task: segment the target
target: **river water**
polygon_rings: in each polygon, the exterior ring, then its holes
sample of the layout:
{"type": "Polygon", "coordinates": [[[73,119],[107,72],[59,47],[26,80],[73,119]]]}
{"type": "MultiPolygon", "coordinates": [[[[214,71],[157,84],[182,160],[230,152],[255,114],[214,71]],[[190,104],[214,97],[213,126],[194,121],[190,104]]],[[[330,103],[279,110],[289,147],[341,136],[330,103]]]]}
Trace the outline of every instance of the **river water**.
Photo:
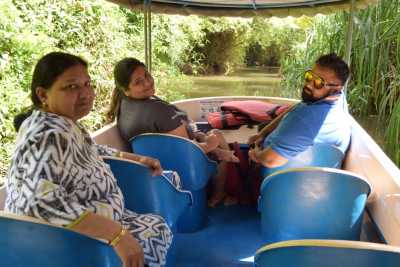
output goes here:
{"type": "MultiPolygon", "coordinates": [[[[223,76],[189,76],[193,81],[193,87],[189,90],[180,92],[187,98],[191,98],[215,96],[231,96],[235,95],[240,96],[282,96],[280,84],[281,78],[278,72],[279,68],[260,68],[255,67],[251,68],[245,68],[239,69],[229,75],[223,76]]],[[[379,125],[379,121],[374,116],[364,117],[360,117],[354,116],[356,119],[363,127],[374,139],[382,148],[384,140],[384,128],[379,125]]]]}
{"type": "Polygon", "coordinates": [[[249,96],[279,96],[280,86],[280,81],[281,79],[276,68],[242,68],[244,69],[239,69],[235,72],[228,75],[214,76],[190,76],[194,83],[193,87],[186,91],[182,91],[186,98],[191,98],[211,96],[232,96],[236,95],[249,96]]]}

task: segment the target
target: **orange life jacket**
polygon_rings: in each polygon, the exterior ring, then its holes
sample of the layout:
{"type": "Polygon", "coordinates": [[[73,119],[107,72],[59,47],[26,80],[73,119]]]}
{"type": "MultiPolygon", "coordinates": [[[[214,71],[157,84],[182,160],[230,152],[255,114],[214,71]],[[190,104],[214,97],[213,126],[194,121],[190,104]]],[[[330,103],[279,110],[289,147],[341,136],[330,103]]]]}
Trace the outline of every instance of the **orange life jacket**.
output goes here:
{"type": "Polygon", "coordinates": [[[272,120],[277,116],[285,111],[289,106],[287,105],[279,105],[257,100],[245,100],[241,101],[232,101],[224,102],[221,106],[221,111],[209,113],[207,116],[208,123],[214,128],[221,129],[233,128],[241,125],[250,124],[256,124],[268,122],[272,120]]]}

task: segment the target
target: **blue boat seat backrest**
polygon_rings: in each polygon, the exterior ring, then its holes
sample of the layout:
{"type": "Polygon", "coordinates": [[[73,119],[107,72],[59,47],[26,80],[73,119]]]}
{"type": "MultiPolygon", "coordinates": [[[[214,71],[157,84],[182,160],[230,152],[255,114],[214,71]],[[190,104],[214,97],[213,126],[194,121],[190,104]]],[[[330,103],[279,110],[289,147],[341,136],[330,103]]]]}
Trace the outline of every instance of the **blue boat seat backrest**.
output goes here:
{"type": "Polygon", "coordinates": [[[211,175],[216,172],[216,163],[210,160],[198,145],[188,139],[176,136],[165,134],[143,134],[137,136],[130,140],[131,145],[134,152],[139,154],[148,156],[159,159],[163,168],[165,169],[177,171],[181,177],[182,187],[187,190],[199,190],[205,187],[211,175]]]}
{"type": "Polygon", "coordinates": [[[157,176],[153,177],[149,168],[139,163],[113,157],[104,157],[103,159],[110,167],[113,173],[116,178],[124,196],[126,208],[138,213],[152,213],[157,214],[163,217],[171,228],[176,227],[176,222],[180,215],[190,206],[192,201],[190,192],[177,189],[168,179],[163,176],[157,176]]]}
{"type": "Polygon", "coordinates": [[[0,256],[1,262],[0,266],[5,267],[27,266],[32,267],[69,267],[74,266],[97,267],[117,267],[122,265],[118,257],[115,253],[112,247],[103,242],[60,227],[39,223],[35,220],[23,219],[19,216],[0,213],[0,227],[1,231],[0,238],[0,256]]]}
{"type": "Polygon", "coordinates": [[[305,151],[290,159],[287,163],[282,166],[274,168],[269,168],[263,167],[261,171],[262,173],[262,177],[265,177],[277,171],[278,171],[290,168],[313,167],[322,167],[337,168],[341,168],[342,163],[344,156],[343,152],[339,149],[331,145],[323,144],[315,144],[305,151]]]}
{"type": "Polygon", "coordinates": [[[216,172],[217,166],[216,162],[210,160],[200,147],[195,143],[188,139],[172,135],[164,134],[143,134],[137,136],[130,140],[133,152],[143,155],[159,159],[161,164],[164,169],[177,171],[181,179],[182,189],[191,191],[193,198],[193,203],[178,220],[178,232],[185,233],[197,231],[206,225],[207,215],[206,190],[206,186],[211,176],[216,172]]]}
{"type": "Polygon", "coordinates": [[[371,190],[369,183],[363,178],[350,172],[329,168],[310,168],[286,169],[268,176],[263,182],[261,186],[258,208],[261,213],[261,227],[264,240],[268,243],[294,239],[330,239],[359,240],[363,213],[367,198],[371,190]]]}
{"type": "Polygon", "coordinates": [[[355,241],[333,240],[295,240],[271,244],[260,249],[256,253],[254,262],[255,267],[322,267],[374,267],[378,266],[393,267],[399,266],[400,260],[400,248],[392,246],[380,244],[355,241]]]}

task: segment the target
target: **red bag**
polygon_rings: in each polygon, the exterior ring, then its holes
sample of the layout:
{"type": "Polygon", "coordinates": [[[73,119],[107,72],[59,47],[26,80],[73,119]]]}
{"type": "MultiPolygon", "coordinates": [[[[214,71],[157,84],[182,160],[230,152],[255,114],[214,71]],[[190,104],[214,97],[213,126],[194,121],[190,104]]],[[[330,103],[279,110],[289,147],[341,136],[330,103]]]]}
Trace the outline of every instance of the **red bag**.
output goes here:
{"type": "Polygon", "coordinates": [[[234,152],[235,156],[239,157],[240,163],[235,163],[231,162],[227,163],[227,169],[225,187],[225,192],[229,195],[239,200],[240,204],[257,204],[257,202],[260,190],[260,186],[262,181],[259,166],[255,164],[249,164],[247,153],[247,149],[241,149],[239,144],[236,142],[229,145],[234,152]]]}

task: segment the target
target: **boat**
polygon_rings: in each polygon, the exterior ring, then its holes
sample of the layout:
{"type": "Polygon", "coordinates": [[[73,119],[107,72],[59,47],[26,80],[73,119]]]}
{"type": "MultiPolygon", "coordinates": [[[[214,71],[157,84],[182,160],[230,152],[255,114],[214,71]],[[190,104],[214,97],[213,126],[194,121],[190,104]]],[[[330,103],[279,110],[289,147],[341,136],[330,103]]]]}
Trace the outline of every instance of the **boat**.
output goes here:
{"type": "MultiPolygon", "coordinates": [[[[359,175],[365,178],[372,187],[372,192],[368,199],[362,230],[361,240],[366,241],[386,244],[396,246],[400,246],[400,234],[397,230],[400,225],[400,212],[399,208],[400,198],[400,171],[355,119],[351,117],[352,130],[351,145],[345,156],[342,169],[359,175]]],[[[178,250],[186,251],[187,244],[196,244],[196,250],[189,253],[191,257],[187,256],[177,257],[177,262],[181,261],[187,263],[179,266],[221,266],[245,266],[246,261],[252,261],[255,251],[265,243],[261,237],[260,215],[254,208],[239,206],[236,207],[221,207],[209,210],[209,217],[210,225],[197,233],[187,234],[178,234],[178,243],[181,242],[182,246],[178,246],[178,250]],[[207,238],[212,238],[208,235],[213,235],[212,240],[216,246],[216,250],[223,254],[210,254],[209,247],[205,245],[207,238]],[[229,227],[223,226],[228,221],[237,223],[229,227]],[[230,262],[227,260],[233,255],[237,255],[236,259],[230,262]],[[201,255],[206,255],[210,256],[209,260],[204,260],[201,255]],[[234,236],[238,243],[234,243],[229,236],[234,236]],[[247,219],[241,222],[242,217],[247,219]],[[196,265],[195,261],[202,263],[196,265]],[[222,255],[228,256],[225,259],[222,255]]],[[[217,111],[220,105],[225,101],[246,100],[256,100],[279,104],[295,104],[297,100],[273,97],[257,97],[235,96],[233,97],[211,97],[182,100],[173,103],[181,109],[185,110],[192,119],[197,122],[206,122],[206,112],[217,111]]],[[[129,149],[129,144],[125,143],[119,135],[116,125],[111,124],[97,131],[93,135],[97,143],[109,145],[122,150],[129,149]]],[[[235,130],[222,130],[228,142],[238,142],[242,144],[247,143],[247,138],[257,132],[256,127],[250,128],[245,125],[235,130]]]]}
{"type": "MultiPolygon", "coordinates": [[[[237,206],[221,207],[207,210],[207,223],[200,229],[192,233],[179,233],[175,234],[176,242],[176,253],[174,263],[168,265],[189,267],[206,266],[253,266],[254,256],[257,250],[267,243],[261,236],[260,219],[260,214],[253,206],[237,206]]],[[[400,234],[398,230],[400,226],[400,170],[387,156],[355,119],[351,116],[352,132],[351,145],[344,158],[342,169],[363,178],[371,186],[372,190],[368,198],[362,224],[361,240],[389,245],[394,252],[400,244],[400,234]]],[[[224,15],[248,17],[257,14],[264,16],[281,16],[323,13],[327,13],[341,9],[349,9],[353,15],[355,9],[376,3],[377,1],[360,0],[296,1],[275,1],[271,0],[259,1],[165,1],[149,1],[110,0],[120,5],[145,12],[146,58],[147,65],[151,68],[151,31],[149,27],[151,23],[151,12],[158,12],[170,14],[195,14],[217,16],[224,15]]],[[[222,103],[226,101],[245,100],[257,100],[277,104],[295,104],[298,100],[274,97],[234,96],[227,97],[211,97],[183,100],[174,102],[179,108],[187,112],[191,119],[199,123],[204,123],[208,112],[219,110],[222,103]]],[[[92,134],[97,143],[107,145],[125,151],[130,151],[130,145],[123,141],[115,124],[110,124],[92,134]]],[[[223,130],[225,136],[229,142],[237,142],[245,145],[248,137],[256,133],[257,129],[243,126],[234,130],[223,130]]],[[[346,61],[350,60],[352,19],[350,19],[346,55],[346,61]]],[[[0,191],[0,208],[4,203],[5,193],[4,188],[0,191]]],[[[257,252],[262,253],[272,247],[266,247],[257,252]]]]}

